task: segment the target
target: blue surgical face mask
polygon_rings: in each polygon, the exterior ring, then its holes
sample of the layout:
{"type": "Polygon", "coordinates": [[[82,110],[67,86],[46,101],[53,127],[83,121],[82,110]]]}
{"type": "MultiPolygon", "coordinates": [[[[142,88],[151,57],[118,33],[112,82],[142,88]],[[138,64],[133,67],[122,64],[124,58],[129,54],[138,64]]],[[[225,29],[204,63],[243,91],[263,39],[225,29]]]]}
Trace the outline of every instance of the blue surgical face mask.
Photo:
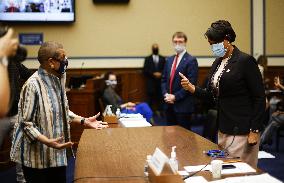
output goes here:
{"type": "Polygon", "coordinates": [[[67,60],[66,56],[64,60],[60,62],[60,66],[58,70],[56,71],[60,74],[64,74],[66,71],[68,64],[68,58],[67,60]]]}
{"type": "Polygon", "coordinates": [[[220,43],[212,44],[211,47],[212,51],[214,56],[221,57],[222,57],[226,54],[227,50],[226,48],[225,50],[224,43],[222,42],[220,43]]]}

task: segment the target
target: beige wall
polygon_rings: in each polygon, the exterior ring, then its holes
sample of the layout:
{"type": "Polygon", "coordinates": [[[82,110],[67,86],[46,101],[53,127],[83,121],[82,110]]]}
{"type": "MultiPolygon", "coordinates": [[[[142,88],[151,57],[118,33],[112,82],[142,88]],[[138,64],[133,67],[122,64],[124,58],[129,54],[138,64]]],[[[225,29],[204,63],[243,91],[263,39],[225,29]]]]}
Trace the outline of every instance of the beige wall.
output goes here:
{"type": "Polygon", "coordinates": [[[266,0],[266,53],[269,55],[284,55],[284,45],[283,47],[284,39],[284,25],[283,21],[284,15],[284,1],[282,0],[266,0]]]}
{"type": "MultiPolygon", "coordinates": [[[[92,0],[76,0],[76,22],[69,25],[44,25],[40,24],[30,25],[14,25],[17,32],[44,32],[44,41],[55,40],[64,44],[69,56],[142,56],[150,53],[150,46],[154,41],[160,44],[162,54],[169,55],[173,53],[171,45],[171,37],[174,32],[178,30],[184,31],[188,36],[189,40],[188,49],[193,55],[206,56],[211,55],[208,43],[204,37],[204,33],[213,21],[220,19],[226,19],[231,22],[237,34],[237,39],[236,44],[244,51],[250,53],[250,0],[187,0],[130,0],[129,5],[97,5],[93,4],[92,0]]],[[[28,46],[29,52],[29,57],[35,57],[37,52],[38,46],[28,46]]]]}

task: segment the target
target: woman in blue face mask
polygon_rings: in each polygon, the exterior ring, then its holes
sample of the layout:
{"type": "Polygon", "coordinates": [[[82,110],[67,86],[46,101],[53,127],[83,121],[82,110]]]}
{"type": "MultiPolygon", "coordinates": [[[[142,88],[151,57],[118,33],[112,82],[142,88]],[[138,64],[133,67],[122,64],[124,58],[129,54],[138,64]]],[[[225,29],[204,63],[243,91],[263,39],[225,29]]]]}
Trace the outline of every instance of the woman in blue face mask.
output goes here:
{"type": "Polygon", "coordinates": [[[205,35],[210,45],[213,55],[217,57],[212,66],[208,76],[209,80],[205,89],[202,89],[197,86],[192,85],[182,73],[179,74],[182,78],[181,83],[184,89],[197,96],[209,101],[209,103],[217,109],[218,144],[225,149],[229,157],[240,157],[241,159],[254,167],[257,167],[257,162],[259,146],[259,133],[262,128],[263,116],[265,108],[265,96],[262,78],[255,59],[251,56],[241,51],[231,43],[235,42],[236,35],[230,23],[224,20],[220,20],[211,24],[211,25],[206,32],[205,35]]]}
{"type": "Polygon", "coordinates": [[[153,122],[152,119],[153,112],[152,111],[148,104],[144,102],[139,103],[135,103],[131,102],[124,103],[122,99],[117,93],[115,90],[117,83],[117,79],[115,74],[111,72],[107,72],[104,77],[105,81],[105,87],[103,91],[103,100],[106,106],[107,105],[112,105],[112,112],[115,113],[118,108],[120,109],[122,113],[130,113],[134,114],[139,113],[149,122],[153,122]]]}

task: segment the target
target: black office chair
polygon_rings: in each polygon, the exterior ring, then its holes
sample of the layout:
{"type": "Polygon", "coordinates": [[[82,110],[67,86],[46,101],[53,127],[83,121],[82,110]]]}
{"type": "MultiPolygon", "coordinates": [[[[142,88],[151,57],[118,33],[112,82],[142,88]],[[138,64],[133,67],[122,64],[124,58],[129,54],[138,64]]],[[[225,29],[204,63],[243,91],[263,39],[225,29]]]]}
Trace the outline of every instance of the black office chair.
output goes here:
{"type": "Polygon", "coordinates": [[[8,169],[16,165],[15,164],[15,163],[10,160],[10,154],[11,144],[11,140],[10,135],[7,135],[4,139],[2,147],[0,147],[0,171],[3,171],[8,169]]]}
{"type": "Polygon", "coordinates": [[[278,128],[276,135],[276,151],[279,152],[280,138],[283,137],[284,137],[284,126],[282,126],[278,128]]]}

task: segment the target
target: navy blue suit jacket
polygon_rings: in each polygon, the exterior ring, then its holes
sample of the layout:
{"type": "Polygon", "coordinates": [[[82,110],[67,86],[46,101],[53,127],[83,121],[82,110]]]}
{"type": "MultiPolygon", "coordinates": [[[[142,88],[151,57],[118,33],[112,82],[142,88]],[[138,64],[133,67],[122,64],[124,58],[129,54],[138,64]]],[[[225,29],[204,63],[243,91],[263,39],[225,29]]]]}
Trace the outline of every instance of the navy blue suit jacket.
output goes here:
{"type": "MultiPolygon", "coordinates": [[[[181,78],[178,73],[180,72],[186,76],[190,81],[192,84],[196,85],[197,81],[198,71],[198,64],[196,58],[192,56],[186,52],[183,56],[176,70],[172,85],[172,92],[175,96],[175,101],[173,106],[176,113],[190,113],[194,112],[194,97],[189,92],[184,90],[181,85],[181,78]]],[[[175,55],[174,55],[167,58],[166,61],[163,73],[161,83],[163,97],[166,93],[170,93],[169,90],[169,85],[171,68],[175,57],[175,55]]],[[[166,102],[166,108],[169,106],[166,102]]]]}

